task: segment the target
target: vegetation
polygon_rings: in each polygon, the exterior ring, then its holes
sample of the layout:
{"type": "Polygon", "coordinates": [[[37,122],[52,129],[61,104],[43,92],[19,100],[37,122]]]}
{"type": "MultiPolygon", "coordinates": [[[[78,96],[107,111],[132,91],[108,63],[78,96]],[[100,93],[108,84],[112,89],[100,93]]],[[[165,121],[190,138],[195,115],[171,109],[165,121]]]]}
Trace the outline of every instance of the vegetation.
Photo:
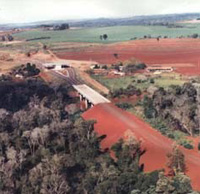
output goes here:
{"type": "Polygon", "coordinates": [[[70,24],[64,23],[62,24],[53,26],[53,30],[66,30],[70,28],[69,25],[70,24]]]}
{"type": "Polygon", "coordinates": [[[177,146],[174,146],[173,149],[172,153],[168,154],[168,160],[169,158],[168,166],[170,170],[171,174],[174,174],[175,175],[181,172],[181,173],[185,173],[186,171],[186,167],[184,154],[179,150],[177,146]]]}
{"type": "Polygon", "coordinates": [[[110,93],[112,98],[117,98],[123,96],[131,97],[132,96],[137,95],[135,96],[140,96],[141,94],[141,93],[140,89],[138,89],[134,86],[133,85],[129,85],[128,87],[124,89],[122,88],[121,88],[117,90],[111,91],[111,93],[110,93]]]}
{"type": "Polygon", "coordinates": [[[156,38],[160,36],[163,37],[174,38],[183,36],[185,37],[190,36],[200,31],[200,25],[196,24],[183,24],[183,28],[168,28],[164,26],[114,26],[110,27],[92,28],[71,29],[66,31],[48,31],[40,30],[28,31],[17,33],[13,35],[16,40],[16,38],[27,39],[31,39],[39,37],[51,37],[51,39],[45,40],[35,40],[36,43],[40,41],[45,43],[64,42],[102,42],[106,43],[113,42],[127,41],[135,37],[139,39],[144,37],[146,35],[151,35],[152,38],[156,38]],[[107,41],[101,41],[99,34],[109,34],[107,41]]]}
{"type": "Polygon", "coordinates": [[[0,40],[4,42],[5,41],[10,41],[10,42],[14,40],[14,37],[12,35],[8,34],[6,35],[4,35],[0,37],[2,39],[0,40]]]}
{"type": "Polygon", "coordinates": [[[123,103],[117,103],[116,106],[122,109],[127,110],[133,108],[133,105],[130,103],[125,102],[123,103]]]}
{"type": "Polygon", "coordinates": [[[128,60],[124,62],[124,64],[123,71],[128,74],[129,73],[133,73],[138,71],[139,70],[145,69],[147,67],[146,64],[139,61],[133,58],[133,59],[128,60]]]}
{"type": "MultiPolygon", "coordinates": [[[[129,85],[133,85],[142,91],[142,92],[145,91],[152,85],[156,87],[160,87],[167,88],[171,86],[172,85],[177,85],[182,86],[185,82],[185,80],[180,79],[182,78],[177,77],[177,79],[171,78],[170,75],[165,77],[157,77],[153,78],[153,82],[151,77],[149,78],[148,78],[145,76],[136,75],[134,76],[130,76],[111,78],[105,76],[97,75],[91,75],[92,77],[103,85],[110,89],[112,91],[118,90],[121,88],[122,88],[126,89],[129,85]]],[[[114,66],[111,68],[116,68],[118,71],[121,65],[119,64],[114,66]]]]}
{"type": "Polygon", "coordinates": [[[189,134],[190,135],[192,135],[199,132],[198,119],[198,110],[197,106],[198,104],[197,91],[194,85],[193,85],[189,83],[185,83],[182,87],[178,86],[173,86],[166,90],[162,88],[161,88],[155,92],[152,99],[151,99],[154,108],[161,118],[166,119],[164,120],[168,121],[168,125],[175,130],[179,130],[189,134]]]}
{"type": "Polygon", "coordinates": [[[198,143],[198,149],[200,152],[200,143],[198,143]]]}
{"type": "Polygon", "coordinates": [[[161,176],[158,171],[147,173],[143,173],[143,165],[140,165],[140,157],[146,152],[141,147],[139,142],[133,137],[129,137],[126,141],[121,140],[111,148],[115,155],[115,159],[112,158],[108,150],[101,150],[100,143],[106,136],[97,136],[94,130],[94,121],[84,121],[77,115],[69,115],[65,108],[68,104],[75,103],[77,99],[73,99],[68,96],[69,87],[61,86],[51,87],[39,80],[34,80],[26,79],[23,83],[17,83],[6,80],[2,81],[0,85],[0,94],[1,98],[0,111],[0,177],[0,193],[47,193],[51,194],[60,193],[64,194],[71,193],[75,194],[84,193],[92,194],[103,193],[121,194],[125,193],[129,194],[137,192],[144,194],[149,192],[154,193],[160,193],[163,178],[171,184],[177,187],[172,191],[180,193],[186,193],[191,187],[189,178],[186,179],[187,187],[182,188],[182,178],[177,177],[186,175],[177,175],[172,179],[165,176],[161,176]]]}
{"type": "Polygon", "coordinates": [[[108,35],[106,34],[102,34],[104,35],[100,35],[100,40],[107,40],[108,39],[108,35]]]}
{"type": "Polygon", "coordinates": [[[27,63],[26,65],[22,65],[14,69],[13,74],[16,75],[20,75],[25,77],[29,77],[38,75],[40,73],[40,69],[37,68],[35,64],[27,63]]]}

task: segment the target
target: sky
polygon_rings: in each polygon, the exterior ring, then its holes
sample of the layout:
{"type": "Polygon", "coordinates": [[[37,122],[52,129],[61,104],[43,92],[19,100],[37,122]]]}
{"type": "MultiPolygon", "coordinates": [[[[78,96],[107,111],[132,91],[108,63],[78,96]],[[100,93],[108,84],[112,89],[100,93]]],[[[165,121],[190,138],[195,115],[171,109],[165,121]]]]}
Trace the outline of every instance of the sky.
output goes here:
{"type": "Polygon", "coordinates": [[[24,23],[37,21],[54,20],[65,19],[63,20],[79,19],[102,18],[126,17],[140,15],[164,14],[173,13],[179,13],[200,12],[200,0],[0,0],[0,23],[24,23]]]}

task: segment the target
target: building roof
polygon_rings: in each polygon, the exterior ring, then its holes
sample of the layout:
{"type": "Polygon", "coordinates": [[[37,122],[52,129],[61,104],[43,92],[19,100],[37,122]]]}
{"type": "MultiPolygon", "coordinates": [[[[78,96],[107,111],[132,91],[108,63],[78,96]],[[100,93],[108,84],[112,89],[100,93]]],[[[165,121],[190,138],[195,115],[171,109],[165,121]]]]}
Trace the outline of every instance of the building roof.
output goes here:
{"type": "Polygon", "coordinates": [[[160,69],[164,70],[169,69],[173,69],[173,67],[169,67],[157,66],[151,66],[146,68],[148,69],[146,70],[150,69],[155,70],[160,69]]]}
{"type": "Polygon", "coordinates": [[[59,66],[67,65],[70,66],[70,64],[64,61],[59,61],[57,62],[51,62],[43,64],[44,67],[59,66]]]}
{"type": "Polygon", "coordinates": [[[76,90],[93,104],[96,105],[102,103],[110,103],[110,101],[100,94],[88,86],[84,84],[80,85],[73,85],[73,86],[76,90]]]}

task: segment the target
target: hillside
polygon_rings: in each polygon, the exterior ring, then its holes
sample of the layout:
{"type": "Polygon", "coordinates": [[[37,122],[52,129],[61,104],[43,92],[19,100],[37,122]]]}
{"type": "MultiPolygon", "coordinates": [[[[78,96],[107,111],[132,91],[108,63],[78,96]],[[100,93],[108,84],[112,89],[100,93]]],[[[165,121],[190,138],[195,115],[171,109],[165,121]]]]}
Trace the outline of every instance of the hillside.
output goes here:
{"type": "Polygon", "coordinates": [[[153,94],[152,101],[149,101],[146,109],[145,110],[146,115],[150,117],[161,118],[167,123],[168,127],[173,129],[182,131],[190,135],[200,134],[199,133],[199,109],[198,86],[188,83],[187,83],[182,86],[172,86],[168,89],[165,89],[161,88],[153,94]]]}
{"type": "Polygon", "coordinates": [[[137,16],[122,18],[102,18],[94,19],[74,20],[56,20],[42,21],[29,23],[9,24],[4,24],[0,25],[0,30],[4,29],[21,28],[25,28],[27,27],[32,28],[39,27],[42,25],[53,25],[65,23],[69,23],[70,27],[106,27],[111,26],[132,25],[167,25],[173,23],[179,22],[180,21],[191,20],[196,19],[200,17],[200,13],[185,13],[181,14],[173,14],[153,15],[145,15],[137,16]]]}

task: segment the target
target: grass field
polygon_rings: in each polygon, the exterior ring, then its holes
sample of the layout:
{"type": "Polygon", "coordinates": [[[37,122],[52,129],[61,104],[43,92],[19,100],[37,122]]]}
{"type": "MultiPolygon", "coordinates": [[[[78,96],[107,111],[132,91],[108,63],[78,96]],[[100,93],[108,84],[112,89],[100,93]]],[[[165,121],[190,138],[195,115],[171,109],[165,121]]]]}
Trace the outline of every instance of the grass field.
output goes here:
{"type": "Polygon", "coordinates": [[[15,34],[14,37],[18,39],[29,39],[43,37],[51,37],[51,39],[43,40],[37,40],[36,42],[40,41],[45,43],[64,42],[105,42],[105,43],[125,41],[130,40],[130,39],[135,37],[139,38],[143,38],[145,34],[146,35],[151,35],[152,37],[156,37],[160,35],[163,36],[167,36],[171,38],[174,38],[182,35],[185,36],[191,35],[195,33],[199,33],[200,31],[200,24],[182,24],[186,27],[182,28],[168,28],[164,26],[117,26],[111,27],[93,28],[73,29],[65,31],[49,31],[37,30],[27,31],[15,34]],[[101,41],[99,37],[100,35],[104,34],[108,34],[108,40],[106,41],[101,41]]]}
{"type": "Polygon", "coordinates": [[[151,84],[149,79],[146,80],[146,81],[139,83],[137,83],[137,80],[140,79],[136,77],[138,76],[130,76],[115,78],[109,78],[102,76],[98,76],[96,75],[92,77],[95,79],[103,85],[110,89],[112,91],[122,88],[127,88],[128,85],[134,85],[144,91],[146,89],[150,86],[152,85],[158,87],[162,87],[166,88],[172,85],[182,85],[186,82],[184,80],[178,79],[173,79],[170,77],[162,77],[154,78],[154,84],[151,84]]]}

